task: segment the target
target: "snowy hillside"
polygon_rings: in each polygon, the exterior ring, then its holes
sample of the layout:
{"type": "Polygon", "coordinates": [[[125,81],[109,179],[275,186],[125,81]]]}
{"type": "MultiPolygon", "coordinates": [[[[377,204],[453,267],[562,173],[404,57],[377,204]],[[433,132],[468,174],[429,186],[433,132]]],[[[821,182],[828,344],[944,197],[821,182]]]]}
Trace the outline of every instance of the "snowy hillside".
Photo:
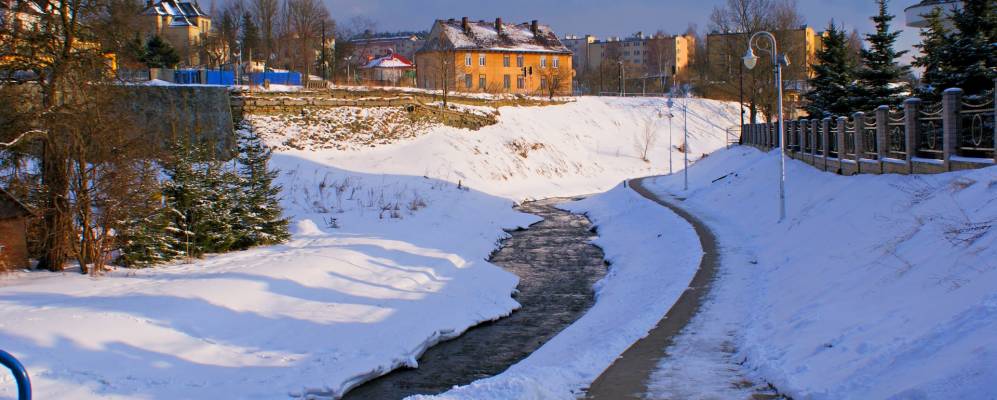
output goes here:
{"type": "MultiPolygon", "coordinates": [[[[334,397],[362,381],[403,365],[417,365],[415,358],[428,346],[478,323],[506,315],[518,306],[511,296],[518,278],[484,261],[508,229],[527,225],[537,219],[511,210],[514,200],[599,192],[611,188],[625,178],[665,172],[668,168],[667,120],[656,120],[662,99],[583,99],[561,106],[499,109],[499,124],[476,131],[439,127],[401,135],[387,145],[364,135],[376,147],[278,151],[271,164],[281,170],[285,211],[293,220],[294,237],[288,244],[211,257],[185,264],[138,271],[118,270],[100,278],[43,272],[17,273],[0,277],[0,344],[27,364],[38,398],[92,399],[265,398],[312,395],[334,397]],[[650,164],[640,159],[636,146],[642,129],[655,126],[658,140],[649,150],[650,164]]],[[[736,123],[736,105],[691,99],[689,116],[691,159],[725,146],[724,129],[736,123]]],[[[256,125],[262,135],[287,136],[277,122],[256,125]]],[[[15,395],[13,384],[6,375],[0,379],[0,397],[15,395]]],[[[676,148],[681,144],[681,116],[672,129],[676,148]]],[[[682,153],[674,152],[676,169],[681,168],[682,153]]]]}
{"type": "MultiPolygon", "coordinates": [[[[394,143],[361,150],[336,150],[331,148],[348,147],[333,136],[328,137],[327,150],[302,151],[288,150],[282,154],[316,161],[348,171],[430,177],[454,183],[460,182],[476,190],[515,200],[601,192],[629,177],[668,173],[668,120],[658,116],[665,106],[662,99],[628,99],[583,97],[566,105],[543,107],[504,107],[498,110],[500,115],[498,124],[474,131],[445,127],[434,127],[414,138],[399,138],[394,143]],[[655,139],[648,153],[649,163],[640,159],[643,130],[649,126],[655,130],[655,139]]],[[[717,101],[689,99],[690,162],[725,145],[725,129],[738,124],[737,105],[717,101]]],[[[276,146],[293,139],[301,129],[294,124],[268,117],[253,117],[251,121],[259,132],[276,146]]],[[[683,155],[679,150],[682,143],[683,113],[675,109],[672,130],[672,145],[675,171],[681,169],[683,155]]],[[[678,100],[676,108],[683,107],[686,100],[678,100]]]]}
{"type": "Polygon", "coordinates": [[[840,398],[993,399],[997,372],[997,233],[997,168],[919,176],[839,176],[818,171],[797,161],[788,160],[788,219],[777,224],[778,152],[764,153],[748,148],[718,152],[690,169],[690,192],[683,192],[681,176],[657,178],[651,186],[656,191],[685,198],[682,204],[703,219],[715,231],[723,248],[721,278],[706,312],[693,321],[693,327],[670,353],[679,354],[662,365],[651,398],[725,397],[731,382],[708,383],[718,378],[705,360],[726,340],[736,348],[735,360],[746,360],[745,367],[793,398],[836,399],[840,398]]]}

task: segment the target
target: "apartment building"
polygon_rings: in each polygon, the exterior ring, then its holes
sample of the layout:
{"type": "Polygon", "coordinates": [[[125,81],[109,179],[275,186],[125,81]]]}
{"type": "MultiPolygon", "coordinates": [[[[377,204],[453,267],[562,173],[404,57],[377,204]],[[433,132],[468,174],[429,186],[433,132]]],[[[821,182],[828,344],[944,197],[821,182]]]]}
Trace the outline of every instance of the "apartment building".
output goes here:
{"type": "Polygon", "coordinates": [[[695,37],[684,35],[673,36],[661,35],[646,35],[639,31],[628,38],[610,37],[603,41],[591,35],[579,36],[568,35],[562,41],[574,54],[573,64],[580,73],[599,68],[605,62],[617,63],[621,61],[634,72],[634,76],[663,76],[672,77],[685,74],[691,64],[695,49],[695,37]]]}
{"type": "Polygon", "coordinates": [[[473,22],[466,17],[460,19],[436,20],[425,45],[416,55],[418,85],[422,88],[440,90],[446,85],[452,90],[466,92],[510,93],[537,95],[553,90],[556,94],[565,95],[572,93],[573,64],[571,51],[565,47],[551,28],[536,21],[518,24],[504,23],[500,17],[493,22],[481,20],[473,22]]]}

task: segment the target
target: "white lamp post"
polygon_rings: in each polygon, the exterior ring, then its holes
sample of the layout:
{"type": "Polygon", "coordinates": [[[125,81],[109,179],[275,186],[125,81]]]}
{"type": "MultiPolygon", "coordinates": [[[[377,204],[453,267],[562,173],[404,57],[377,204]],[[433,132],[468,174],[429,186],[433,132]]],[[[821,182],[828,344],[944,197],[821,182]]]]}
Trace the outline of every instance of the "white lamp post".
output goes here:
{"type": "Polygon", "coordinates": [[[673,174],[673,148],[674,150],[672,135],[672,119],[674,115],[671,111],[674,105],[673,100],[669,97],[666,104],[669,112],[665,115],[669,121],[669,175],[673,174]]]}
{"type": "Polygon", "coordinates": [[[774,68],[775,68],[775,77],[777,85],[778,104],[778,123],[780,158],[779,204],[779,223],[785,219],[786,209],[785,202],[785,182],[786,178],[785,167],[785,159],[784,138],[785,134],[783,116],[783,94],[782,67],[790,65],[787,56],[779,53],[777,47],[776,39],[773,34],[763,31],[754,33],[749,39],[747,51],[743,59],[744,64],[747,69],[752,69],[756,66],[758,59],[752,48],[754,42],[757,37],[765,37],[771,44],[771,48],[767,49],[759,47],[759,49],[771,55],[774,68]]]}

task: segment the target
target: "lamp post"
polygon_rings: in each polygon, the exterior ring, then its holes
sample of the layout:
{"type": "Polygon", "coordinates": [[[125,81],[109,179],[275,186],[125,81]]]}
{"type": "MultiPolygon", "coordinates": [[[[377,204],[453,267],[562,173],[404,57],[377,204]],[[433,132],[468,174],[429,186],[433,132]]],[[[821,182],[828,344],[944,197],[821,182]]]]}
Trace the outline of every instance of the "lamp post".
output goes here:
{"type": "Polygon", "coordinates": [[[350,56],[345,57],[347,70],[347,85],[351,85],[352,84],[351,80],[350,69],[351,61],[353,57],[352,55],[350,56]]]}
{"type": "Polygon", "coordinates": [[[672,135],[672,119],[674,115],[671,111],[674,105],[674,103],[671,97],[669,97],[666,104],[668,109],[667,117],[669,121],[669,175],[673,174],[673,148],[674,150],[672,135]]]}
{"type": "Polygon", "coordinates": [[[620,96],[623,97],[625,96],[625,77],[623,61],[622,60],[618,61],[618,62],[620,74],[620,96]]]}
{"type": "Polygon", "coordinates": [[[688,184],[689,180],[688,175],[689,163],[688,156],[689,152],[688,135],[688,109],[689,99],[688,93],[683,92],[685,98],[683,106],[684,124],[684,140],[683,144],[684,162],[684,190],[688,191],[688,184]]]}
{"type": "Polygon", "coordinates": [[[768,39],[771,45],[770,49],[760,48],[759,49],[771,55],[773,64],[775,71],[775,79],[777,84],[778,108],[778,128],[780,159],[779,202],[779,222],[784,221],[786,212],[785,189],[786,172],[785,171],[784,127],[783,114],[783,95],[782,66],[789,66],[789,61],[785,54],[779,54],[776,39],[770,32],[762,31],[753,34],[748,41],[748,47],[743,58],[744,65],[750,70],[756,66],[758,59],[752,48],[756,38],[761,37],[768,39]]]}

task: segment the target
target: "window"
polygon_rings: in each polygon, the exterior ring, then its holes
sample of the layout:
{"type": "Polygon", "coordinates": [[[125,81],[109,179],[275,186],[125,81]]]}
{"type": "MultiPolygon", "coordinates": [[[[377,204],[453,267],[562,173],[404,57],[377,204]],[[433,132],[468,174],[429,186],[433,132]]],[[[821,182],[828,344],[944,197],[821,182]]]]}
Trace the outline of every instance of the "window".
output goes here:
{"type": "Polygon", "coordinates": [[[547,64],[547,60],[546,56],[541,56],[540,59],[540,68],[545,68],[547,64]]]}
{"type": "Polygon", "coordinates": [[[559,58],[558,56],[554,56],[552,60],[552,65],[554,69],[559,68],[559,58]]]}
{"type": "Polygon", "coordinates": [[[525,77],[521,75],[520,75],[518,76],[517,77],[517,89],[524,89],[525,87],[525,77]]]}
{"type": "Polygon", "coordinates": [[[524,57],[522,54],[518,54],[516,59],[516,63],[517,67],[521,67],[520,68],[524,66],[524,57]]]}
{"type": "Polygon", "coordinates": [[[478,59],[479,57],[479,66],[485,66],[486,64],[486,56],[484,53],[480,53],[478,59]]]}
{"type": "Polygon", "coordinates": [[[540,89],[542,90],[546,90],[547,88],[547,81],[546,77],[541,77],[540,85],[540,89]]]}
{"type": "Polygon", "coordinates": [[[465,77],[465,88],[468,89],[472,89],[473,87],[473,78],[471,74],[466,74],[465,77]]]}
{"type": "Polygon", "coordinates": [[[507,54],[503,56],[503,67],[510,67],[511,65],[511,60],[510,55],[507,54]]]}
{"type": "Polygon", "coordinates": [[[486,75],[482,74],[480,75],[479,76],[479,89],[483,90],[486,89],[486,83],[487,85],[486,79],[486,75]]]}
{"type": "Polygon", "coordinates": [[[465,56],[465,66],[471,66],[472,64],[472,57],[471,53],[466,53],[465,56]]]}
{"type": "Polygon", "coordinates": [[[503,85],[504,89],[508,90],[511,89],[511,75],[504,75],[503,80],[503,85]]]}

